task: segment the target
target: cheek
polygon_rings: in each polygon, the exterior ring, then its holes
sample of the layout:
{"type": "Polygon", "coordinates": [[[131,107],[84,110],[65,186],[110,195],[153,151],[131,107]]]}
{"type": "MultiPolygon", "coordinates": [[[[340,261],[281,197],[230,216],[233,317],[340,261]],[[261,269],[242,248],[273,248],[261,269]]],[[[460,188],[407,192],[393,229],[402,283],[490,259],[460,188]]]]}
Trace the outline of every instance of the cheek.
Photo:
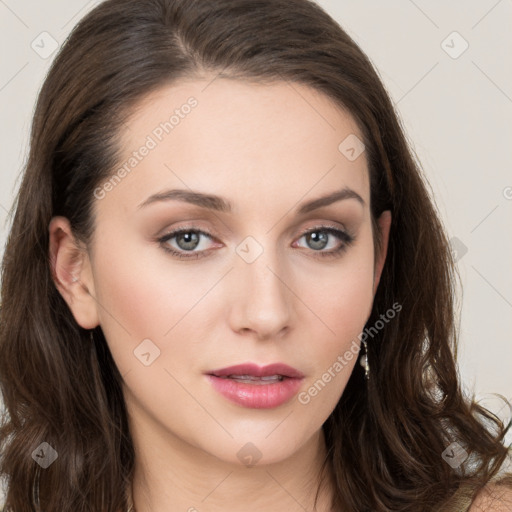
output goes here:
{"type": "Polygon", "coordinates": [[[362,330],[371,310],[373,299],[372,289],[373,279],[373,268],[364,266],[352,269],[348,274],[338,281],[338,287],[332,292],[335,299],[330,304],[329,310],[333,323],[333,329],[343,338],[356,336],[362,330]]]}
{"type": "Polygon", "coordinates": [[[362,256],[341,268],[336,278],[324,279],[324,294],[318,286],[312,299],[314,311],[321,321],[314,320],[318,327],[311,330],[310,338],[315,341],[306,345],[301,356],[304,361],[310,361],[311,371],[302,391],[298,396],[298,403],[306,407],[308,420],[312,428],[317,426],[315,418],[327,418],[334,408],[342,395],[354,367],[359,364],[360,350],[360,335],[370,314],[373,300],[372,288],[373,280],[373,259],[362,256]]]}
{"type": "Polygon", "coordinates": [[[306,295],[307,303],[312,303],[315,312],[325,324],[322,331],[327,334],[333,345],[339,344],[358,335],[363,328],[366,321],[370,314],[373,301],[373,258],[370,251],[353,251],[336,269],[331,268],[320,273],[316,273],[315,278],[310,280],[309,289],[313,284],[312,293],[306,295]]]}
{"type": "Polygon", "coordinates": [[[309,405],[320,415],[328,415],[338,401],[355,366],[359,364],[360,346],[360,335],[371,312],[373,301],[373,244],[369,235],[365,241],[347,252],[338,265],[324,270],[309,281],[313,291],[305,301],[318,318],[311,317],[312,334],[308,337],[316,341],[304,347],[303,361],[311,361],[311,375],[301,403],[313,402],[309,405]],[[312,400],[318,395],[322,396],[322,400],[312,400]]]}
{"type": "MultiPolygon", "coordinates": [[[[332,408],[340,397],[354,367],[358,360],[360,348],[360,336],[371,310],[372,298],[370,283],[362,284],[355,272],[350,277],[339,281],[336,289],[332,290],[331,300],[327,297],[325,302],[317,309],[321,312],[322,320],[329,328],[322,326],[321,333],[328,333],[321,335],[318,329],[318,342],[308,349],[307,360],[315,361],[314,370],[315,379],[320,379],[324,382],[329,382],[324,398],[330,397],[326,402],[326,406],[332,408]]],[[[312,338],[317,338],[313,333],[312,338]]]]}
{"type": "MultiPolygon", "coordinates": [[[[125,238],[125,244],[119,244],[113,239],[101,246],[101,251],[97,251],[95,270],[95,287],[101,326],[121,374],[140,362],[135,359],[134,350],[146,339],[150,339],[161,351],[164,356],[164,349],[171,344],[173,339],[186,333],[190,336],[197,324],[197,312],[204,315],[208,297],[208,292],[218,279],[217,272],[200,273],[191,266],[183,265],[183,269],[179,270],[176,264],[166,264],[167,255],[156,250],[154,246],[128,243],[125,238]]],[[[186,348],[187,342],[172,348],[175,355],[180,346],[186,348]]],[[[165,358],[160,358],[159,364],[165,358]]]]}

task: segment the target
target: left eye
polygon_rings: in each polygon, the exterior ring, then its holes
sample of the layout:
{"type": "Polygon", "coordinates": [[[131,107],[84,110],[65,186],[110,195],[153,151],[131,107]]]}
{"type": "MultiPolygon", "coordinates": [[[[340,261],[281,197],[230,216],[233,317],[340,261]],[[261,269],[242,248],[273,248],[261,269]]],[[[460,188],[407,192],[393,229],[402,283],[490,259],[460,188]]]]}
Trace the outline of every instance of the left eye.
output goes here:
{"type": "MultiPolygon", "coordinates": [[[[298,240],[305,238],[313,252],[324,257],[333,256],[341,253],[347,249],[350,244],[354,241],[354,237],[345,232],[335,228],[323,226],[309,229],[301,234],[298,240]],[[329,236],[338,239],[339,243],[327,251],[323,250],[328,246],[329,236]]],[[[204,257],[209,252],[205,249],[197,251],[196,250],[200,245],[201,238],[204,237],[211,239],[215,238],[210,233],[197,229],[188,228],[173,231],[158,239],[164,250],[181,259],[190,258],[196,258],[204,257]],[[174,238],[177,247],[169,244],[174,238]]]]}
{"type": "MultiPolygon", "coordinates": [[[[320,250],[325,249],[328,244],[329,237],[333,237],[343,241],[348,245],[352,240],[348,234],[340,230],[329,227],[322,228],[314,228],[309,230],[302,234],[302,235],[299,239],[305,238],[312,246],[315,250],[320,250]]],[[[336,252],[339,249],[333,249],[335,250],[328,251],[328,253],[336,252]]]]}

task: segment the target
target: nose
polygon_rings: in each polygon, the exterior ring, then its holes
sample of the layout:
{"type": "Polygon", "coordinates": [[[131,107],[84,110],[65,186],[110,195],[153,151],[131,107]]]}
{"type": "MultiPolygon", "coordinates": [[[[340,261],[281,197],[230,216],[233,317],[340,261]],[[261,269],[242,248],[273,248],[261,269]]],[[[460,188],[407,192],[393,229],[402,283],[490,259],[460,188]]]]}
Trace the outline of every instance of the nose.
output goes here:
{"type": "Polygon", "coordinates": [[[266,249],[252,264],[240,259],[237,263],[231,277],[233,281],[230,321],[231,327],[234,331],[243,334],[250,333],[258,339],[263,340],[280,338],[291,326],[291,316],[293,296],[291,283],[287,282],[287,278],[278,263],[276,257],[269,257],[270,251],[266,249]]]}

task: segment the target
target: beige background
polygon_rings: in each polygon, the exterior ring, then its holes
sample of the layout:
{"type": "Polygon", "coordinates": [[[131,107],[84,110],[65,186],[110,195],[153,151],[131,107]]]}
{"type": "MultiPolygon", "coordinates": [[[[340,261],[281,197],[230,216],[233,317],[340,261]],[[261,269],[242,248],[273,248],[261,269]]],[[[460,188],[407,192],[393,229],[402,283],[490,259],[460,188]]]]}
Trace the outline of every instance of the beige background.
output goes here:
{"type": "MultiPolygon", "coordinates": [[[[512,400],[512,92],[512,30],[512,0],[432,1],[390,0],[386,2],[353,0],[318,0],[370,56],[396,105],[407,133],[424,167],[446,226],[460,257],[458,264],[464,287],[461,327],[460,370],[468,392],[473,391],[505,419],[511,416],[488,393],[499,393],[512,400]]],[[[35,98],[53,56],[40,56],[32,47],[45,38],[45,50],[51,49],[51,37],[61,44],[75,23],[99,1],[49,0],[42,2],[23,0],[0,0],[0,34],[1,50],[0,91],[2,158],[0,178],[0,245],[2,254],[8,229],[7,212],[11,205],[22,165],[27,154],[28,135],[35,98]]]]}

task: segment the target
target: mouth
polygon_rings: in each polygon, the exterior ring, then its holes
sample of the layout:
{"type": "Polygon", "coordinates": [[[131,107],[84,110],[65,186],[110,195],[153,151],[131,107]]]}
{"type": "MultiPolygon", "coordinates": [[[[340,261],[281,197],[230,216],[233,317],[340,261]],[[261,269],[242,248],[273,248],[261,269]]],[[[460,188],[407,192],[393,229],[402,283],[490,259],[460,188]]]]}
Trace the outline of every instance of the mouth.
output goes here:
{"type": "Polygon", "coordinates": [[[206,375],[213,387],[217,391],[228,400],[244,407],[255,408],[259,409],[276,407],[288,401],[298,392],[304,376],[301,372],[285,364],[277,363],[262,367],[251,363],[246,363],[207,372],[206,375]]]}
{"type": "Polygon", "coordinates": [[[246,382],[260,383],[281,381],[287,378],[293,378],[302,379],[304,376],[300,371],[292,367],[282,363],[277,363],[261,367],[253,363],[246,363],[210,371],[206,374],[221,378],[229,378],[246,382]]]}
{"type": "Polygon", "coordinates": [[[287,377],[280,375],[274,375],[262,377],[258,377],[249,375],[234,375],[222,376],[212,375],[216,377],[223,379],[229,379],[233,380],[237,382],[249,384],[263,385],[282,381],[287,377]]]}

